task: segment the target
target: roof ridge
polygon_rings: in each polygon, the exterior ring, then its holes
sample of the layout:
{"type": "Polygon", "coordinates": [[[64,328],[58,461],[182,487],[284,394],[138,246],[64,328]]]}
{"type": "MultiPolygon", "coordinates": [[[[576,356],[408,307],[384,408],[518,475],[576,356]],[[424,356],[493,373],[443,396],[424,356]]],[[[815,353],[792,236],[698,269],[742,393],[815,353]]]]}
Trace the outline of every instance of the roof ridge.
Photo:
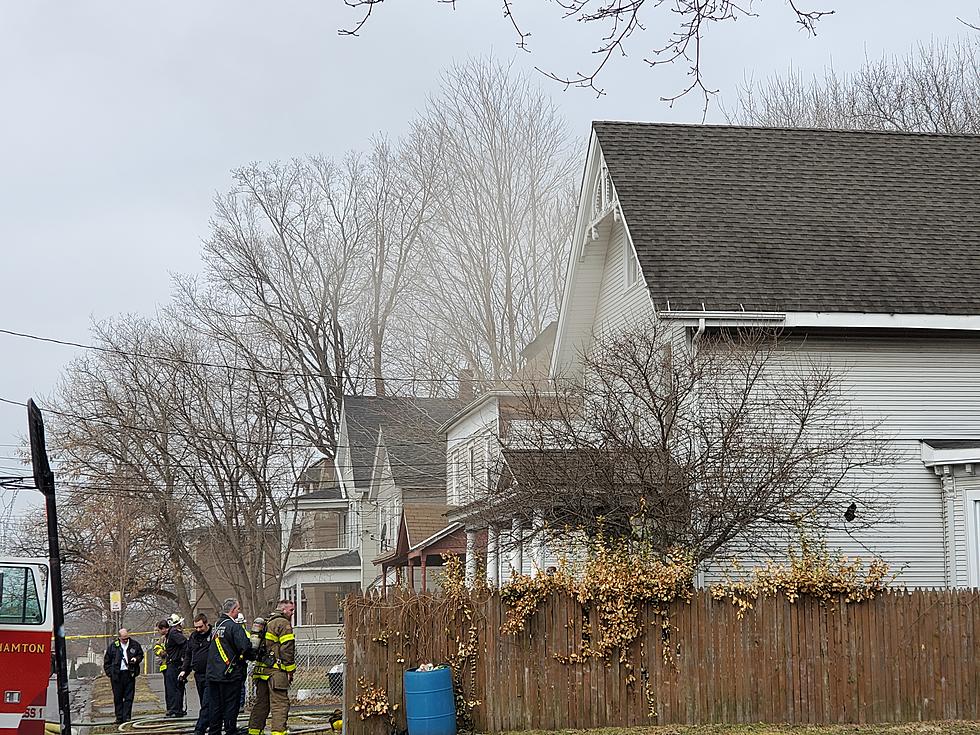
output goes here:
{"type": "Polygon", "coordinates": [[[597,125],[628,125],[642,127],[681,128],[744,131],[806,132],[813,133],[833,133],[874,136],[927,137],[944,139],[961,138],[980,140],[980,133],[943,133],[927,131],[883,130],[867,129],[775,126],[711,123],[687,123],[604,119],[591,121],[593,129],[597,125]]]}

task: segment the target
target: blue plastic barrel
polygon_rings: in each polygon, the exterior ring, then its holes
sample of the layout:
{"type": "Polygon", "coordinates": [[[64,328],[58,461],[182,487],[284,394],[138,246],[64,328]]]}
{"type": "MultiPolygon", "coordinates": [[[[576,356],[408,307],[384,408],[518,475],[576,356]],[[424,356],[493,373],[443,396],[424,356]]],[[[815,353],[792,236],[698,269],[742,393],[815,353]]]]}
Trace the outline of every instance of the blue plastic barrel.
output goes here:
{"type": "Polygon", "coordinates": [[[409,735],[456,735],[456,717],[451,670],[448,666],[429,671],[407,670],[404,674],[404,689],[406,716],[409,735]]]}

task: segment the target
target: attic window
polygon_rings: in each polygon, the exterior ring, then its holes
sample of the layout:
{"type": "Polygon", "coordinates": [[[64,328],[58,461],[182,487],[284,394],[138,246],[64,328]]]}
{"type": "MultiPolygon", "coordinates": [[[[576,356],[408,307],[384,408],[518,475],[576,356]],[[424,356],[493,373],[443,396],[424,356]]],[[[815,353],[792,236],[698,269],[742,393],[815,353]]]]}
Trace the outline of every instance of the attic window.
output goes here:
{"type": "Polygon", "coordinates": [[[625,259],[625,280],[627,289],[632,286],[639,280],[640,273],[640,269],[637,257],[629,241],[624,241],[625,259]]]}
{"type": "Polygon", "coordinates": [[[603,167],[596,182],[593,197],[593,219],[597,218],[609,208],[614,202],[614,196],[611,178],[607,169],[603,167]]]}

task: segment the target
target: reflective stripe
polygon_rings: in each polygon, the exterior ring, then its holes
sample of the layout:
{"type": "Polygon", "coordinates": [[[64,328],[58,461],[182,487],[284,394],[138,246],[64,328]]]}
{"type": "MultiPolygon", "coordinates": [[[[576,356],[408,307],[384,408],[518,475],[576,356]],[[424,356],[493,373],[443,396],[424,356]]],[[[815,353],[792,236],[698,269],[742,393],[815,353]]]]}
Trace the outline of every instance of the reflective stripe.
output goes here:
{"type": "Polygon", "coordinates": [[[253,675],[253,679],[260,680],[268,680],[272,674],[266,673],[254,672],[253,675]]]}
{"type": "Polygon", "coordinates": [[[248,730],[248,734],[251,735],[261,735],[262,731],[261,729],[253,728],[249,728],[248,730]]]}
{"type": "Polygon", "coordinates": [[[296,670],[296,664],[284,664],[277,661],[273,666],[278,669],[286,672],[290,672],[296,670]]]}
{"type": "Polygon", "coordinates": [[[220,638],[216,637],[215,641],[219,655],[226,666],[230,664],[230,659],[225,652],[221,642],[220,638]]]}
{"type": "Polygon", "coordinates": [[[272,633],[267,631],[265,634],[265,639],[274,642],[280,642],[281,640],[279,637],[272,633]]]}
{"type": "Polygon", "coordinates": [[[286,735],[286,731],[273,731],[272,730],[271,735],[286,735]]]}
{"type": "Polygon", "coordinates": [[[284,643],[295,640],[295,635],[292,633],[287,633],[279,638],[279,643],[284,643]]]}

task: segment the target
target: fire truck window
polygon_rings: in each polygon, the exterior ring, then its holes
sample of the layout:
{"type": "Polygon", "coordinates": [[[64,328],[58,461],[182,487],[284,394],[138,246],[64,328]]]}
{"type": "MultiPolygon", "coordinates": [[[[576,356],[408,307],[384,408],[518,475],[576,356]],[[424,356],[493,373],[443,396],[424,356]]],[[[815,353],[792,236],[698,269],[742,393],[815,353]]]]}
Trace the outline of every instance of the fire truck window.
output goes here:
{"type": "Polygon", "coordinates": [[[15,566],[0,566],[0,624],[20,624],[29,625],[42,623],[44,619],[43,609],[40,603],[35,575],[31,568],[15,566]]]}

